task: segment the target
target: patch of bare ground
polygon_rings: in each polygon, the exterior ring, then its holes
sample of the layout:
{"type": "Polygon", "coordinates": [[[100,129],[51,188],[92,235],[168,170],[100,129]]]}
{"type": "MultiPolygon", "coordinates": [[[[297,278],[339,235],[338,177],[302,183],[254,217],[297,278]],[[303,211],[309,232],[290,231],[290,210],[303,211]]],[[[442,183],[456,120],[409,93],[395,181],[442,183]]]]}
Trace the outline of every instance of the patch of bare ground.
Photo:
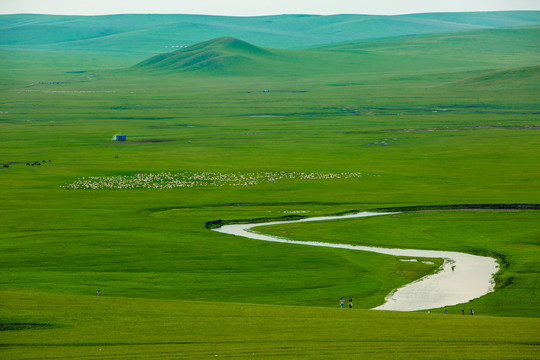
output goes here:
{"type": "Polygon", "coordinates": [[[0,325],[0,331],[4,331],[23,330],[36,329],[49,328],[53,326],[49,324],[29,323],[11,323],[1,322],[0,325]]]}

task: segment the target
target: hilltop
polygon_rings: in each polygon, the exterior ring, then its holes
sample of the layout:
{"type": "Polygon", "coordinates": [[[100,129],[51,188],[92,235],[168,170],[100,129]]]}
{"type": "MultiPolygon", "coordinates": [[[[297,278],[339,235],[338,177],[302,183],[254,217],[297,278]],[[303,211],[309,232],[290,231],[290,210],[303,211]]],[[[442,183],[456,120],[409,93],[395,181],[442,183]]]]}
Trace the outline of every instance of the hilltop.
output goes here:
{"type": "Polygon", "coordinates": [[[241,67],[245,68],[257,64],[257,60],[264,60],[269,57],[273,57],[273,54],[268,50],[256,46],[232,37],[223,37],[200,43],[168,53],[157,55],[139,63],[134,67],[139,69],[162,70],[193,71],[198,70],[217,70],[230,71],[241,67]]]}

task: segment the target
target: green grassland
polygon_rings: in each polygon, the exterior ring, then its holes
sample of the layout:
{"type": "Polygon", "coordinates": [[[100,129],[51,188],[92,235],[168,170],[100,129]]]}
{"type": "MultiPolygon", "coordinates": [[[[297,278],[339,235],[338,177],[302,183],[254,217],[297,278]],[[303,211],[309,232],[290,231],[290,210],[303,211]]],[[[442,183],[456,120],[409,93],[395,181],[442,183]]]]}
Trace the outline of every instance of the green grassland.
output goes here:
{"type": "Polygon", "coordinates": [[[504,255],[506,262],[497,278],[497,290],[469,304],[435,310],[409,314],[366,310],[382,303],[389,291],[431,272],[440,264],[405,263],[394,257],[341,250],[259,242],[212,232],[205,228],[206,221],[279,217],[292,214],[315,216],[346,211],[420,205],[540,203],[539,130],[539,27],[529,26],[344,43],[304,50],[267,49],[264,44],[223,37],[153,58],[154,51],[117,53],[72,47],[70,51],[46,51],[38,46],[0,51],[0,164],[0,203],[0,292],[2,329],[22,329],[2,331],[1,350],[7,358],[212,358],[340,358],[344,356],[380,358],[483,358],[537,358],[539,215],[534,211],[408,213],[393,217],[288,225],[264,230],[301,239],[436,249],[504,255]],[[318,173],[325,174],[362,173],[361,177],[318,179],[297,177],[242,186],[209,183],[195,187],[73,190],[68,185],[92,177],[134,180],[136,175],[162,172],[203,174],[318,173]],[[340,296],[354,296],[353,311],[337,309],[340,296]],[[462,308],[474,307],[478,316],[458,316],[462,308]],[[127,134],[127,142],[111,142],[114,134],[127,134]],[[46,160],[37,167],[25,163],[46,160]]]}
{"type": "Polygon", "coordinates": [[[446,357],[472,359],[532,359],[537,358],[538,319],[479,316],[467,316],[437,313],[399,313],[297,306],[280,306],[155,299],[142,299],[67,295],[62,296],[30,292],[9,292],[5,294],[15,302],[10,302],[9,311],[20,316],[34,319],[34,324],[11,325],[25,330],[3,331],[3,356],[12,359],[74,358],[100,359],[138,358],[163,359],[203,359],[214,358],[237,359],[340,359],[344,357],[383,359],[437,358],[446,357]],[[50,325],[59,322],[63,325],[50,325]]]}

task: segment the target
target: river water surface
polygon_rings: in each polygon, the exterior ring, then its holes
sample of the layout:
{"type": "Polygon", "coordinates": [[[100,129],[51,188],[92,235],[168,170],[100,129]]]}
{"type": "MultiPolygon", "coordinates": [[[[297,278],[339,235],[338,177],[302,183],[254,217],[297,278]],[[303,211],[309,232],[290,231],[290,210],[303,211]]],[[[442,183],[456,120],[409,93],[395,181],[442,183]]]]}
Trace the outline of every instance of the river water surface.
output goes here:
{"type": "Polygon", "coordinates": [[[494,258],[474,255],[465,253],[444,251],[370,247],[346,244],[339,244],[310,241],[299,241],[256,233],[251,228],[262,226],[274,225],[297,222],[320,221],[325,221],[396,214],[390,213],[361,212],[339,216],[314,217],[288,221],[279,221],[263,223],[226,225],[212,230],[219,232],[257,240],[293,244],[347,249],[373,252],[397,256],[431,258],[441,258],[445,260],[437,273],[423,277],[392,292],[386,298],[384,303],[373,310],[384,310],[411,311],[436,308],[464,303],[493,291],[494,282],[493,276],[498,270],[498,264],[494,258]]]}

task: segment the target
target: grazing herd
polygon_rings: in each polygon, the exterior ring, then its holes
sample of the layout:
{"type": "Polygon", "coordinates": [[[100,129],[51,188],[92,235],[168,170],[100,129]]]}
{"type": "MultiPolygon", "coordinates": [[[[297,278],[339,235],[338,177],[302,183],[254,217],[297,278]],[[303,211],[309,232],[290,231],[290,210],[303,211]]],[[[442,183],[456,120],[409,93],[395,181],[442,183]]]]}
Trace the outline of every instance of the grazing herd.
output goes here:
{"type": "MultiPolygon", "coordinates": [[[[40,161],[26,162],[26,165],[29,166],[40,166],[45,163],[52,163],[52,160],[42,160],[40,161]]],[[[9,165],[18,164],[17,162],[12,162],[14,163],[6,163],[2,164],[2,167],[4,168],[8,168],[11,166],[9,165]]]]}
{"type": "MultiPolygon", "coordinates": [[[[42,160],[40,163],[40,161],[28,162],[25,164],[28,166],[39,166],[43,163],[47,163],[48,162],[46,160],[42,160]]],[[[50,163],[53,161],[49,160],[48,161],[50,163]]]]}

